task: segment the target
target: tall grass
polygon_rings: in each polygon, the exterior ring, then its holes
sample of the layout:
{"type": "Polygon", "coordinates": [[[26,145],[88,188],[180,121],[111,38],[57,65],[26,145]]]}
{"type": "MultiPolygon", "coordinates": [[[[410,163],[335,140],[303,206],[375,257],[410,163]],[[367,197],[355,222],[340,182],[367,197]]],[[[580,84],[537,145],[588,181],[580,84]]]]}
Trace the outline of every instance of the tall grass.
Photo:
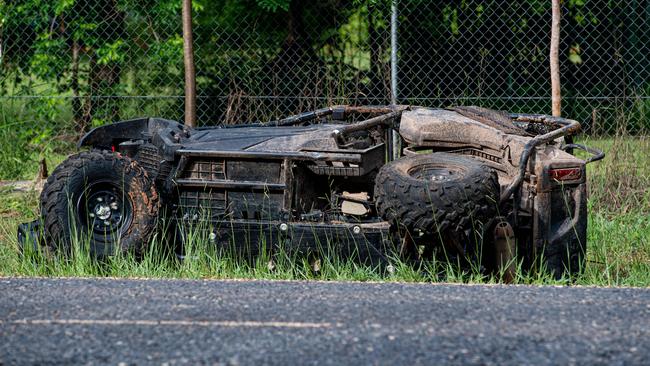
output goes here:
{"type": "MultiPolygon", "coordinates": [[[[430,282],[499,283],[499,275],[482,274],[478,269],[469,271],[456,263],[433,259],[416,263],[401,259],[397,252],[388,252],[383,262],[371,262],[358,255],[368,243],[361,241],[351,244],[358,247],[351,255],[341,256],[335,245],[350,245],[349,238],[332,238],[308,253],[288,250],[281,241],[274,243],[259,242],[243,243],[231,242],[229,247],[217,247],[208,235],[214,229],[207,220],[199,220],[197,225],[182,229],[188,233],[184,238],[184,249],[182,257],[170,250],[168,239],[173,227],[160,228],[150,241],[147,249],[141,256],[117,251],[113,255],[98,259],[90,252],[89,235],[74,235],[71,239],[71,248],[66,256],[49,252],[43,248],[27,247],[21,252],[14,234],[19,218],[15,218],[0,226],[0,275],[11,276],[53,276],[179,278],[316,280],[430,282]],[[256,245],[260,247],[258,255],[252,256],[236,248],[249,248],[256,245]]],[[[567,280],[556,281],[549,276],[532,276],[518,270],[517,283],[567,283],[567,280]]],[[[30,199],[27,204],[35,204],[34,200],[30,199]]]]}
{"type": "MultiPolygon", "coordinates": [[[[120,253],[102,260],[93,259],[83,238],[75,239],[71,256],[67,258],[56,257],[32,250],[20,256],[15,232],[17,224],[35,218],[37,214],[37,192],[15,193],[0,190],[0,276],[90,276],[168,278],[243,278],[247,279],[330,280],[490,283],[499,283],[499,275],[486,275],[478,269],[467,271],[454,264],[432,259],[415,264],[403,260],[396,254],[389,254],[387,263],[380,264],[361,261],[358,257],[341,257],[329,246],[334,243],[322,243],[317,253],[307,256],[298,255],[284,250],[281,243],[247,243],[268,248],[273,245],[276,250],[262,250],[260,255],[250,259],[228,250],[216,250],[207,233],[215,228],[197,226],[189,230],[182,261],[168,249],[168,242],[163,230],[154,235],[147,250],[140,258],[120,253]]],[[[650,286],[650,193],[647,188],[650,182],[650,167],[647,163],[650,152],[650,140],[646,138],[583,139],[583,143],[603,149],[609,154],[605,160],[588,166],[589,192],[589,218],[587,264],[584,273],[574,283],[586,285],[623,286],[650,286]]],[[[525,284],[567,284],[568,279],[556,280],[546,274],[525,272],[517,262],[514,283],[525,284]]]]}
{"type": "Polygon", "coordinates": [[[650,286],[650,188],[650,137],[617,137],[601,139],[584,139],[584,143],[604,150],[607,154],[605,160],[588,166],[589,201],[588,262],[585,272],[581,279],[583,284],[617,285],[650,286]]]}
{"type": "MultiPolygon", "coordinates": [[[[153,241],[149,249],[141,259],[127,253],[120,253],[98,260],[90,254],[87,243],[82,240],[74,242],[71,252],[66,258],[56,257],[41,250],[28,249],[22,254],[17,254],[15,250],[3,248],[0,257],[5,262],[0,271],[1,275],[43,276],[120,277],[136,278],[253,279],[371,281],[428,282],[479,283],[497,283],[500,279],[495,275],[485,275],[475,271],[463,271],[452,263],[428,261],[415,264],[401,260],[396,254],[390,256],[388,265],[374,265],[366,264],[353,257],[342,257],[335,255],[309,256],[302,256],[287,252],[281,249],[270,255],[268,251],[264,251],[257,257],[250,259],[197,242],[188,243],[193,249],[182,258],[172,255],[160,241],[153,241]]],[[[556,280],[543,274],[529,275],[520,270],[516,283],[539,283],[566,284],[569,280],[556,280]]]]}

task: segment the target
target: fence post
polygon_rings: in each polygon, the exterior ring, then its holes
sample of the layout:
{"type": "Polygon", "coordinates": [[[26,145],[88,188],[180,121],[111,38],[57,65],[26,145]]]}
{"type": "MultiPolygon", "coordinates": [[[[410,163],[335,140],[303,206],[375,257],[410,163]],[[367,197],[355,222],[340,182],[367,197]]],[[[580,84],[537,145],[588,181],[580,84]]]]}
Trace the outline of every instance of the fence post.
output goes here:
{"type": "Polygon", "coordinates": [[[192,0],[183,0],[182,7],[183,39],[184,62],[185,94],[185,123],[187,126],[194,127],[196,126],[196,93],[195,70],[193,51],[192,20],[192,0]]]}
{"type": "Polygon", "coordinates": [[[561,7],[560,0],[552,0],[552,22],[551,26],[550,57],[551,88],[552,90],[552,114],[555,116],[561,116],[561,92],[560,75],[559,54],[560,32],[561,7]]]}
{"type": "MultiPolygon", "coordinates": [[[[397,54],[398,46],[397,34],[398,30],[397,17],[397,0],[391,0],[391,54],[390,58],[391,62],[391,105],[397,105],[397,94],[398,70],[397,66],[398,58],[397,54]]],[[[400,145],[400,137],[397,131],[392,130],[391,136],[392,154],[391,158],[396,159],[400,157],[401,150],[400,145]]]]}

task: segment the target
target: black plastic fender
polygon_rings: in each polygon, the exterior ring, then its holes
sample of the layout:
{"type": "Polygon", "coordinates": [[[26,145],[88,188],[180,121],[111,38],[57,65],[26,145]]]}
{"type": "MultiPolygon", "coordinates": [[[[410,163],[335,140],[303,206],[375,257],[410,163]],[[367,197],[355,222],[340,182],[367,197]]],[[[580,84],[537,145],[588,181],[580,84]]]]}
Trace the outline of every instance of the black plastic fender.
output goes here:
{"type": "Polygon", "coordinates": [[[109,149],[113,146],[115,141],[135,140],[143,138],[143,133],[148,132],[149,118],[139,118],[106,125],[94,128],[83,136],[78,143],[79,148],[86,146],[101,149],[109,149]]]}
{"type": "Polygon", "coordinates": [[[186,127],[175,121],[157,118],[138,118],[136,119],[122,121],[94,128],[83,136],[78,143],[78,147],[90,147],[108,150],[122,142],[132,140],[149,140],[155,135],[164,134],[164,136],[160,136],[164,144],[172,145],[176,143],[173,139],[173,133],[180,133],[187,135],[186,127]]]}

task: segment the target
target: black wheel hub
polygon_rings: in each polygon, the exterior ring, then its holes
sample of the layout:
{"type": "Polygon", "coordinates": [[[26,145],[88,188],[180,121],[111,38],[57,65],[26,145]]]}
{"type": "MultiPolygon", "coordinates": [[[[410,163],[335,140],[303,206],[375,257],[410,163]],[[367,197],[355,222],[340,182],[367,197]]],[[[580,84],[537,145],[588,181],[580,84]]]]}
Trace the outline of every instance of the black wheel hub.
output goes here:
{"type": "Polygon", "coordinates": [[[123,228],[127,227],[131,219],[132,209],[130,202],[120,191],[117,187],[109,183],[97,183],[90,186],[79,202],[78,207],[81,222],[95,233],[117,232],[121,232],[123,228]]]}

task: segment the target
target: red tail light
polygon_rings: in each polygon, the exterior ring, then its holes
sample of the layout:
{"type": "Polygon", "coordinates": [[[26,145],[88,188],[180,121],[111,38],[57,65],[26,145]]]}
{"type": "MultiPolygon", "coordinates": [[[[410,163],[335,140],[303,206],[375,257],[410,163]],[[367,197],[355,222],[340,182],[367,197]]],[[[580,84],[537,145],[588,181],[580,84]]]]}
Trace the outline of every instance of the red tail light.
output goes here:
{"type": "Polygon", "coordinates": [[[579,166],[575,168],[565,168],[553,169],[549,170],[551,180],[560,181],[571,181],[578,180],[582,178],[582,170],[579,166]]]}

